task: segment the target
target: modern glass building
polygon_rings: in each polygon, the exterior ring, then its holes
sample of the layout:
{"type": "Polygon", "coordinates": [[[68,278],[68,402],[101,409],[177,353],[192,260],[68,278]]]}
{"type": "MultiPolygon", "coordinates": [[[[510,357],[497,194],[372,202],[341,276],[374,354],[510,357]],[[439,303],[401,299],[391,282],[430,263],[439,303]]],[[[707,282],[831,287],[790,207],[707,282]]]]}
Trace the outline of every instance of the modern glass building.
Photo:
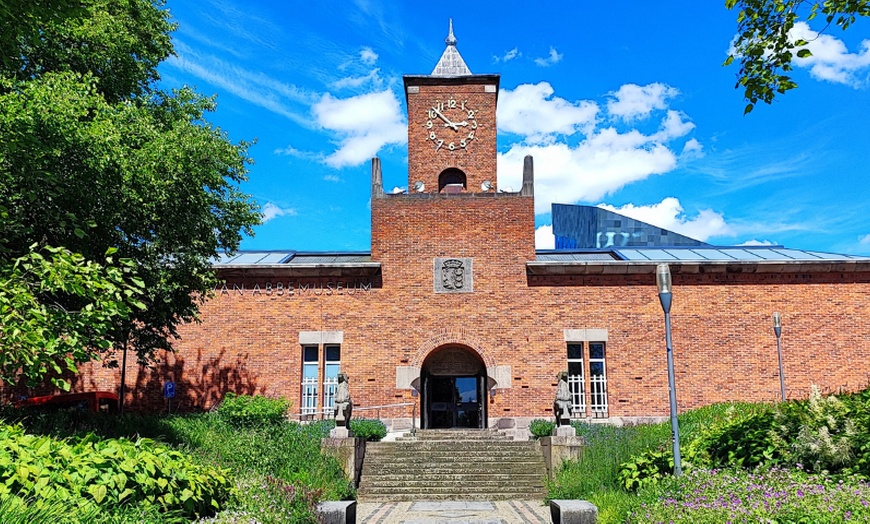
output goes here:
{"type": "Polygon", "coordinates": [[[553,231],[556,249],[600,249],[626,247],[701,246],[711,246],[705,243],[671,231],[604,209],[592,206],[559,204],[552,204],[553,231]]]}

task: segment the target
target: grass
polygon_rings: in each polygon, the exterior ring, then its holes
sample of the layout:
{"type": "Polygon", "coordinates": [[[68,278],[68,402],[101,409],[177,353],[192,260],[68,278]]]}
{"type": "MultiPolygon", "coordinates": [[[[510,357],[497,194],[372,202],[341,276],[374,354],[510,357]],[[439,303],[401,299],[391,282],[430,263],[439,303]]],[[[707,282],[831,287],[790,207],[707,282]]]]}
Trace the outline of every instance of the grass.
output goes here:
{"type": "MultiPolygon", "coordinates": [[[[629,425],[619,427],[607,424],[580,423],[574,423],[578,435],[586,439],[587,445],[580,459],[564,464],[549,487],[548,499],[578,499],[587,500],[599,507],[599,522],[603,524],[610,522],[622,522],[635,503],[637,496],[622,489],[617,477],[619,466],[641,452],[652,449],[662,449],[670,446],[671,432],[670,423],[629,425]]],[[[704,424],[704,420],[713,420],[727,416],[731,410],[751,410],[756,408],[750,404],[719,404],[691,411],[680,416],[679,421],[683,442],[688,441],[704,424]]]]}

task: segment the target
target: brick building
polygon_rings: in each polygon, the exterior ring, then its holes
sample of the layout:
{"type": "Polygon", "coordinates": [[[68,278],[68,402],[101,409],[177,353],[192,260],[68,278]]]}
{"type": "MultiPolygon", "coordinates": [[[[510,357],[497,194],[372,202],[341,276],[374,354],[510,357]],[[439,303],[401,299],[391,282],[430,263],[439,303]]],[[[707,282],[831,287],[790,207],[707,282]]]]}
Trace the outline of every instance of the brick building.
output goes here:
{"type": "MultiPolygon", "coordinates": [[[[767,401],[780,397],[780,381],[771,314],[781,311],[784,378],[790,396],[805,396],[813,383],[828,391],[863,388],[870,378],[870,259],[769,247],[635,247],[535,252],[533,160],[527,157],[520,192],[500,192],[496,167],[496,115],[499,75],[472,75],[457,51],[451,29],[444,54],[431,75],[404,77],[408,114],[408,193],[384,194],[379,159],[372,159],[371,252],[359,253],[245,252],[214,265],[223,282],[202,309],[202,323],[184,326],[174,354],[166,355],[152,370],[129,364],[127,405],[132,409],[166,409],[161,386],[169,380],[177,384],[177,404],[184,409],[211,407],[228,391],[288,397],[299,416],[316,416],[329,407],[338,369],[349,374],[356,415],[409,421],[413,415],[423,427],[507,427],[550,415],[558,371],[569,369],[576,416],[616,419],[668,415],[668,399],[664,323],[655,283],[656,264],[669,263],[674,285],[672,314],[677,400],[681,410],[725,400],[767,401]]],[[[91,366],[78,381],[76,389],[116,389],[119,373],[91,366]]]]}

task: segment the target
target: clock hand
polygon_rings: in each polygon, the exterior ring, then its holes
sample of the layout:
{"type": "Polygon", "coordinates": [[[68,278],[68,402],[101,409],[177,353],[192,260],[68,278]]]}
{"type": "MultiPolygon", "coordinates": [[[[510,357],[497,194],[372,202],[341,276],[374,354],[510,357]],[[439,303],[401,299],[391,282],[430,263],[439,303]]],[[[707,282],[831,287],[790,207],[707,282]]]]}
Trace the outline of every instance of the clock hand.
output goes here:
{"type": "Polygon", "coordinates": [[[432,107],[433,111],[445,122],[445,127],[449,126],[450,127],[454,129],[454,131],[457,130],[457,125],[452,122],[446,117],[436,108],[432,107]]]}

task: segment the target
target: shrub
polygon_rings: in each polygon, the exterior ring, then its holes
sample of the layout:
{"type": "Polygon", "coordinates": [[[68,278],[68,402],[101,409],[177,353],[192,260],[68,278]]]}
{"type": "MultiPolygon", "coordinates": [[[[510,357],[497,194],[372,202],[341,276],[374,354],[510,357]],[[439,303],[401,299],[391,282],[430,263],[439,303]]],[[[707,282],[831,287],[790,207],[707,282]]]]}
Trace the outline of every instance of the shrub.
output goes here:
{"type": "Polygon", "coordinates": [[[376,419],[351,419],[349,427],[355,437],[364,438],[370,442],[375,442],[379,441],[385,437],[387,433],[387,429],[384,423],[376,419]]]}
{"type": "Polygon", "coordinates": [[[836,471],[849,464],[852,457],[852,438],[856,436],[857,432],[854,422],[850,419],[851,413],[845,404],[834,396],[823,397],[818,387],[813,386],[808,400],[787,402],[778,405],[774,415],[775,424],[771,433],[772,443],[793,462],[800,463],[810,471],[836,471]]]}
{"type": "Polygon", "coordinates": [[[49,437],[26,434],[20,426],[0,426],[0,497],[15,496],[34,499],[38,503],[90,503],[109,508],[126,505],[150,504],[166,511],[178,511],[187,516],[211,514],[228,498],[230,484],[225,471],[195,464],[184,454],[149,440],[108,439],[102,440],[92,435],[70,441],[55,440],[49,437]]]}
{"type": "Polygon", "coordinates": [[[635,456],[630,460],[620,465],[618,477],[623,488],[630,491],[635,491],[648,485],[656,483],[665,476],[673,473],[674,465],[674,456],[671,450],[649,450],[635,456]]]}
{"type": "Polygon", "coordinates": [[[722,421],[703,430],[686,446],[687,459],[699,466],[716,467],[734,467],[753,468],[762,464],[773,464],[782,460],[782,456],[771,440],[771,433],[774,423],[773,413],[769,410],[748,414],[744,414],[722,421]]]}
{"type": "Polygon", "coordinates": [[[275,424],[283,421],[286,413],[289,408],[289,403],[285,398],[273,399],[258,395],[251,396],[247,395],[237,395],[229,391],[217,411],[219,416],[228,423],[237,427],[248,427],[267,424],[275,424]]]}
{"type": "Polygon", "coordinates": [[[533,439],[538,439],[544,437],[551,436],[556,426],[554,422],[542,419],[535,419],[530,422],[529,429],[533,439]]]}

